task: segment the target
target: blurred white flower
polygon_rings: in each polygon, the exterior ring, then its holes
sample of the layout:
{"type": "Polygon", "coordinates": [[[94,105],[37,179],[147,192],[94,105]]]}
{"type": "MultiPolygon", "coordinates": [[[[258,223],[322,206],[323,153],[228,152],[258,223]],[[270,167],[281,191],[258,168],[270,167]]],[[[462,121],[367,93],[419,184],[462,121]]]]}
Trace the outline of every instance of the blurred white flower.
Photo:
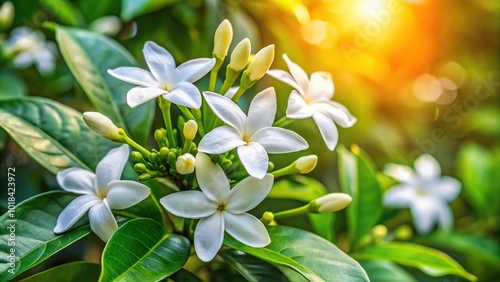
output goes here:
{"type": "Polygon", "coordinates": [[[356,118],[351,115],[347,108],[340,104],[331,100],[334,94],[334,85],[330,74],[325,72],[313,72],[309,78],[304,70],[299,66],[290,60],[285,53],[283,57],[288,66],[290,73],[282,70],[269,70],[267,74],[291,86],[296,90],[291,91],[286,112],[287,117],[294,119],[300,119],[312,117],[317,125],[322,136],[327,146],[330,150],[334,150],[338,142],[338,132],[335,123],[343,127],[350,127],[356,123],[356,118]]]}
{"type": "Polygon", "coordinates": [[[441,171],[439,163],[430,155],[425,154],[416,159],[414,164],[415,170],[407,166],[392,164],[387,165],[383,172],[401,182],[385,193],[383,200],[385,206],[390,207],[402,208],[409,207],[411,210],[417,232],[423,234],[429,233],[436,222],[438,223],[441,228],[448,230],[453,227],[453,215],[448,203],[454,200],[459,194],[461,187],[460,182],[454,178],[447,176],[441,176],[441,171]]]}
{"type": "Polygon", "coordinates": [[[7,48],[16,55],[13,60],[13,65],[18,68],[25,68],[34,64],[38,71],[43,75],[48,74],[53,72],[55,68],[55,55],[57,51],[55,44],[52,42],[46,41],[44,34],[40,32],[27,27],[18,27],[12,31],[9,39],[7,43],[7,48]]]}
{"type": "Polygon", "coordinates": [[[153,42],[149,41],[144,45],[143,54],[150,71],[135,67],[120,67],[113,69],[109,69],[108,73],[119,79],[139,86],[130,89],[127,94],[127,103],[132,108],[163,95],[166,100],[181,106],[185,106],[191,108],[200,108],[202,100],[199,89],[192,84],[201,78],[211,70],[215,63],[215,59],[201,58],[190,60],[176,67],[174,58],[167,50],[153,42]]]}
{"type": "Polygon", "coordinates": [[[97,235],[106,243],[118,227],[117,222],[110,209],[124,209],[132,206],[140,202],[148,197],[150,193],[150,189],[146,186],[135,181],[119,180],[129,156],[129,149],[128,145],[123,145],[109,151],[108,153],[97,165],[95,174],[87,170],[80,168],[69,168],[59,172],[57,176],[58,183],[64,190],[79,194],[83,194],[68,204],[58,217],[57,224],[54,229],[54,233],[61,233],[66,231],[72,226],[88,211],[89,222],[92,230],[97,235]]]}
{"type": "Polygon", "coordinates": [[[112,15],[108,15],[97,19],[90,24],[90,29],[96,32],[106,35],[111,36],[115,36],[122,28],[122,23],[120,18],[116,16],[112,15]]]}
{"type": "Polygon", "coordinates": [[[227,178],[219,165],[212,163],[210,157],[203,153],[198,153],[196,157],[196,177],[201,191],[184,191],[168,195],[160,199],[161,204],[171,213],[180,217],[196,219],[200,219],[194,233],[194,245],[196,253],[201,260],[206,262],[213,259],[222,245],[225,231],[242,243],[254,247],[264,247],[270,243],[270,238],[266,229],[261,221],[246,212],[256,207],[268,194],[272,186],[274,177],[270,174],[266,174],[262,179],[247,177],[231,189],[227,178]]]}

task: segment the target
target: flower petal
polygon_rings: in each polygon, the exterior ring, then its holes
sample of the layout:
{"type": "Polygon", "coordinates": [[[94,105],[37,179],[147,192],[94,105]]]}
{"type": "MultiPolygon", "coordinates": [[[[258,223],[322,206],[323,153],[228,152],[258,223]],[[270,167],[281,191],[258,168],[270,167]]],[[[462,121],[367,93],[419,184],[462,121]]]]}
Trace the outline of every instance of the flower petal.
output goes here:
{"type": "Polygon", "coordinates": [[[315,113],[314,109],[309,106],[305,101],[303,97],[295,90],[293,90],[290,95],[288,101],[288,103],[286,111],[286,116],[293,119],[301,119],[305,118],[310,117],[315,113]]]}
{"type": "Polygon", "coordinates": [[[114,69],[108,69],[107,72],[114,77],[121,80],[129,83],[146,87],[150,86],[153,87],[157,87],[158,83],[152,74],[148,71],[140,68],[134,67],[119,67],[114,69]]]}
{"type": "Polygon", "coordinates": [[[431,185],[433,186],[426,189],[430,194],[434,195],[447,202],[450,202],[457,198],[460,192],[461,188],[461,183],[456,179],[448,176],[444,176],[436,179],[433,179],[431,185]]]}
{"type": "Polygon", "coordinates": [[[319,71],[311,74],[311,79],[309,84],[308,95],[311,100],[324,99],[329,100],[333,97],[334,91],[334,86],[331,74],[326,72],[319,71]]]}
{"type": "Polygon", "coordinates": [[[237,150],[238,156],[242,164],[245,168],[249,175],[257,178],[262,179],[266,174],[268,167],[268,163],[269,159],[265,149],[258,143],[253,142],[244,146],[240,146],[237,150]]]}
{"type": "Polygon", "coordinates": [[[230,190],[229,181],[221,167],[217,164],[213,164],[209,156],[203,153],[199,152],[196,156],[196,177],[200,188],[206,196],[211,200],[218,204],[226,200],[230,190]]]}
{"type": "Polygon", "coordinates": [[[384,173],[389,176],[401,182],[410,183],[415,183],[416,181],[416,177],[413,170],[409,167],[404,165],[394,164],[387,164],[384,169],[384,173]]]}
{"type": "Polygon", "coordinates": [[[389,207],[402,208],[409,207],[412,202],[417,200],[418,196],[415,189],[412,186],[405,184],[395,186],[390,189],[384,194],[383,199],[384,206],[389,207]]]}
{"type": "Polygon", "coordinates": [[[322,101],[316,102],[310,106],[314,109],[314,110],[327,116],[331,118],[334,122],[343,127],[350,127],[354,125],[358,120],[353,116],[352,116],[347,108],[340,104],[329,100],[324,100],[322,101]]]}
{"type": "Polygon", "coordinates": [[[106,199],[108,204],[111,209],[125,209],[137,204],[147,198],[151,194],[150,188],[143,184],[134,181],[124,180],[117,180],[111,181],[108,185],[108,193],[106,199]]]}
{"type": "Polygon", "coordinates": [[[422,234],[426,234],[430,232],[435,222],[439,220],[440,214],[446,207],[446,204],[442,201],[433,197],[428,195],[423,195],[425,196],[420,196],[412,202],[410,207],[413,216],[416,229],[418,233],[422,234]]]}
{"type": "Polygon", "coordinates": [[[203,58],[196,59],[190,60],[178,66],[174,71],[175,75],[175,82],[179,83],[183,81],[191,83],[197,81],[207,74],[215,65],[215,59],[203,58]]]}
{"type": "Polygon", "coordinates": [[[246,245],[253,247],[263,247],[269,244],[271,240],[265,227],[263,223],[252,215],[245,213],[236,215],[229,212],[224,212],[225,228],[226,231],[237,240],[246,245]]]}
{"type": "Polygon", "coordinates": [[[201,95],[198,88],[192,84],[188,82],[181,82],[175,86],[169,93],[163,95],[163,98],[173,103],[179,105],[197,109],[201,107],[202,101],[201,95]]]}
{"type": "Polygon", "coordinates": [[[224,228],[225,226],[223,217],[220,212],[217,212],[209,217],[203,218],[199,221],[196,227],[194,234],[194,245],[197,255],[201,260],[206,262],[210,261],[214,258],[221,247],[223,242],[224,234],[224,228]]]}
{"type": "Polygon", "coordinates": [[[267,73],[268,75],[285,83],[289,85],[295,89],[300,93],[300,95],[304,96],[307,89],[302,89],[288,72],[282,70],[276,69],[272,69],[274,70],[268,70],[267,73]]]}
{"type": "Polygon", "coordinates": [[[108,184],[112,181],[120,179],[124,167],[129,157],[129,149],[128,145],[124,144],[122,146],[116,147],[109,151],[97,165],[96,170],[96,192],[97,192],[105,196],[108,192],[108,184]]]}
{"type": "Polygon", "coordinates": [[[203,192],[199,191],[183,191],[181,192],[173,193],[166,196],[160,199],[160,203],[171,213],[177,216],[187,218],[197,219],[209,216],[213,214],[217,211],[218,205],[214,202],[207,198],[203,192]]]}
{"type": "Polygon", "coordinates": [[[321,135],[329,150],[333,151],[335,148],[338,142],[338,131],[333,121],[328,117],[320,113],[314,113],[313,118],[321,134],[321,135]]]}
{"type": "Polygon", "coordinates": [[[234,214],[238,214],[243,213],[254,208],[261,202],[262,202],[269,193],[273,185],[274,175],[267,173],[263,179],[259,179],[252,177],[248,177],[239,182],[236,186],[231,189],[228,198],[226,207],[228,211],[234,214]]]}
{"type": "Polygon", "coordinates": [[[203,94],[207,103],[211,109],[215,114],[218,117],[227,124],[237,128],[240,132],[244,132],[246,128],[246,124],[247,118],[238,105],[233,102],[232,100],[217,93],[204,91],[203,94]]]}
{"type": "Polygon", "coordinates": [[[101,203],[103,201],[95,195],[84,195],[78,197],[67,205],[58,217],[56,226],[54,228],[54,233],[61,233],[67,231],[71,227],[92,207],[101,203]]]}
{"type": "Polygon", "coordinates": [[[415,169],[419,175],[423,177],[424,178],[429,179],[439,177],[441,174],[441,169],[439,164],[435,158],[428,154],[424,154],[417,158],[414,163],[415,169]]]}
{"type": "Polygon", "coordinates": [[[60,186],[65,190],[71,192],[79,194],[88,194],[95,195],[96,192],[94,188],[95,174],[91,172],[81,168],[72,167],[64,170],[57,173],[57,181],[60,186]]]}
{"type": "Polygon", "coordinates": [[[147,41],[143,49],[143,54],[150,71],[159,83],[163,85],[167,85],[168,80],[173,74],[175,67],[175,61],[172,55],[165,49],[152,41],[147,41]]]}
{"type": "Polygon", "coordinates": [[[263,128],[272,126],[275,117],[277,104],[276,95],[275,91],[273,87],[269,87],[256,95],[253,99],[249,107],[248,114],[246,133],[245,135],[250,136],[258,130],[263,128]]]}
{"type": "Polygon", "coordinates": [[[258,131],[250,138],[250,142],[254,142],[258,143],[269,153],[273,154],[295,152],[309,148],[306,140],[296,133],[290,130],[282,128],[276,127],[268,127],[262,129],[258,131]]]}
{"type": "Polygon", "coordinates": [[[308,91],[309,87],[309,80],[308,76],[304,70],[298,65],[290,60],[286,54],[284,54],[283,57],[287,65],[292,76],[297,83],[303,91],[304,92],[308,91]]]}
{"type": "Polygon", "coordinates": [[[231,150],[235,148],[246,144],[246,142],[242,140],[240,133],[237,129],[229,126],[221,126],[214,129],[205,135],[202,139],[199,144],[198,151],[213,154],[220,154],[231,150]]]}
{"type": "Polygon", "coordinates": [[[140,87],[135,87],[129,90],[127,94],[127,103],[131,108],[135,108],[137,106],[147,102],[154,99],[163,94],[169,93],[168,92],[160,88],[154,87],[144,87],[138,86],[140,87]]]}
{"type": "Polygon", "coordinates": [[[89,220],[90,226],[92,230],[99,238],[105,242],[107,242],[111,236],[118,228],[117,222],[112,213],[105,199],[101,204],[96,205],[89,210],[89,220]]]}
{"type": "Polygon", "coordinates": [[[444,230],[449,231],[453,228],[454,222],[453,214],[452,211],[449,206],[445,205],[441,205],[437,207],[438,209],[438,220],[440,228],[444,230]]]}

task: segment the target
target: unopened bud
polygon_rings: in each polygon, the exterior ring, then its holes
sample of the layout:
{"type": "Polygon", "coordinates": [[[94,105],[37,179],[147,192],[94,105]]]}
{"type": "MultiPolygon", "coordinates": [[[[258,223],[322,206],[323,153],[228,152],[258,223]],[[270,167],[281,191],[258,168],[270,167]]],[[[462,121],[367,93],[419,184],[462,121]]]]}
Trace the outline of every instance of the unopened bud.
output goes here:
{"type": "Polygon", "coordinates": [[[131,154],[131,158],[134,162],[138,163],[142,163],[145,162],[145,161],[141,153],[137,151],[132,151],[131,154]]]}
{"type": "Polygon", "coordinates": [[[401,225],[403,226],[399,226],[395,231],[395,237],[400,240],[409,240],[413,235],[413,231],[411,227],[407,225],[401,225]]]}
{"type": "Polygon", "coordinates": [[[258,80],[264,76],[269,69],[274,59],[274,52],[275,46],[272,44],[262,49],[254,56],[247,69],[246,72],[250,80],[250,81],[254,81],[258,80]]]}
{"type": "Polygon", "coordinates": [[[316,166],[318,158],[316,155],[311,155],[307,156],[303,156],[296,160],[295,164],[295,168],[297,172],[301,174],[305,174],[311,172],[316,166]]]}
{"type": "Polygon", "coordinates": [[[352,200],[351,196],[347,194],[341,193],[330,193],[314,200],[310,202],[310,207],[312,212],[324,213],[329,212],[335,212],[343,209],[349,205],[352,200]]]}
{"type": "Polygon", "coordinates": [[[154,131],[154,138],[158,144],[159,146],[163,146],[165,142],[166,138],[167,137],[163,134],[162,130],[158,129],[154,131]]]}
{"type": "Polygon", "coordinates": [[[192,154],[187,153],[178,157],[176,162],[175,165],[177,172],[184,175],[193,173],[195,168],[195,158],[192,154]]]}
{"type": "Polygon", "coordinates": [[[161,148],[159,153],[161,157],[167,159],[168,157],[169,152],[170,152],[169,148],[165,147],[163,147],[161,148]]]}
{"type": "Polygon", "coordinates": [[[241,71],[247,64],[250,57],[251,51],[251,44],[249,39],[245,38],[239,43],[237,45],[234,49],[231,55],[230,60],[229,67],[235,71],[241,71]]]}
{"type": "Polygon", "coordinates": [[[145,174],[141,174],[138,178],[139,181],[143,181],[147,180],[151,178],[151,175],[148,173],[143,173],[145,174]]]}
{"type": "Polygon", "coordinates": [[[214,54],[216,58],[221,58],[221,59],[225,57],[227,53],[232,40],[233,34],[231,23],[226,19],[221,22],[221,23],[218,27],[215,32],[214,39],[214,45],[213,54],[214,54]]]}
{"type": "Polygon", "coordinates": [[[379,224],[379,225],[374,226],[372,229],[372,234],[375,240],[377,241],[381,241],[387,235],[388,231],[387,227],[384,225],[379,224]]]}
{"type": "Polygon", "coordinates": [[[5,29],[9,28],[13,21],[15,12],[14,11],[14,6],[12,2],[8,1],[5,1],[0,8],[0,29],[5,29]]]}
{"type": "Polygon", "coordinates": [[[116,142],[120,141],[119,130],[117,126],[107,117],[97,112],[83,112],[83,118],[88,127],[95,132],[104,137],[111,140],[116,142]]]}
{"type": "Polygon", "coordinates": [[[136,163],[134,166],[134,170],[138,172],[143,173],[148,171],[145,165],[141,163],[136,163]]]}
{"type": "Polygon", "coordinates": [[[274,221],[274,214],[271,212],[267,211],[263,213],[261,220],[263,223],[263,224],[267,225],[274,221]]]}
{"type": "Polygon", "coordinates": [[[184,136],[187,141],[192,141],[195,137],[197,133],[198,129],[198,127],[197,123],[193,120],[189,120],[184,124],[183,131],[184,136]]]}

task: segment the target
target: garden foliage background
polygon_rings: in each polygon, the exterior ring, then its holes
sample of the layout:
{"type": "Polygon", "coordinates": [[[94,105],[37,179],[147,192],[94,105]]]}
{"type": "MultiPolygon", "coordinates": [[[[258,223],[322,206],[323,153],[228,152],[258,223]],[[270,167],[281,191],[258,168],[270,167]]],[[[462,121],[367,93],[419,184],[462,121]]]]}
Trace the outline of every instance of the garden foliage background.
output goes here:
{"type": "MultiPolygon", "coordinates": [[[[144,64],[141,51],[145,41],[151,40],[167,48],[179,63],[197,57],[211,57],[213,42],[213,32],[222,19],[229,18],[235,31],[233,45],[245,37],[251,38],[254,51],[269,44],[276,44],[276,58],[272,68],[287,69],[280,55],[285,53],[309,73],[320,70],[331,72],[335,85],[335,100],[345,105],[359,121],[353,128],[339,129],[340,141],[346,148],[355,143],[366,152],[380,171],[388,163],[411,164],[420,154],[429,153],[439,160],[444,175],[452,176],[462,181],[462,193],[451,205],[455,219],[454,233],[444,236],[438,232],[427,236],[413,234],[408,240],[444,250],[481,281],[498,281],[500,277],[500,175],[497,170],[500,165],[500,74],[500,5],[499,1],[477,0],[460,1],[404,0],[286,0],[223,1],[211,0],[112,1],[92,0],[78,1],[50,0],[30,1],[16,0],[13,25],[1,31],[4,37],[17,26],[27,26],[42,31],[49,41],[55,41],[54,33],[42,24],[47,21],[101,31],[106,29],[95,20],[111,15],[117,17],[107,22],[116,25],[108,33],[144,64]]],[[[94,109],[58,51],[54,72],[41,75],[34,67],[17,69],[2,59],[0,69],[0,97],[41,96],[56,100],[82,112],[94,109]]],[[[16,167],[17,202],[45,191],[58,189],[54,176],[36,163],[0,129],[0,171],[5,172],[8,167],[16,167]]],[[[310,174],[332,191],[340,191],[338,171],[338,153],[328,151],[311,119],[296,121],[291,127],[310,142],[308,153],[320,156],[318,167],[310,174]]],[[[89,237],[65,250],[41,265],[38,270],[69,261],[85,259],[98,262],[102,243],[94,237],[89,237]]],[[[403,225],[413,226],[409,210],[384,209],[378,223],[385,225],[391,235],[403,225]]],[[[254,89],[261,90],[274,82],[278,95],[278,116],[283,116],[290,87],[266,76],[254,89]]],[[[336,244],[345,251],[345,213],[339,212],[335,227],[336,244]]],[[[420,281],[461,281],[456,276],[431,278],[412,268],[405,268],[420,281]]],[[[281,221],[286,225],[310,228],[305,217],[281,221]]],[[[379,179],[384,191],[394,183],[380,172],[379,179]]],[[[281,158],[276,166],[284,166],[297,158],[298,154],[290,154],[288,159],[281,158]]],[[[295,201],[279,202],[282,209],[297,206],[295,201]]],[[[161,127],[161,117],[157,114],[153,128],[161,127]]],[[[6,193],[2,193],[2,210],[6,207],[6,193]]],[[[1,173],[2,187],[6,182],[6,173],[1,173]]],[[[263,204],[274,205],[273,199],[263,204]]],[[[248,102],[251,97],[242,97],[248,102]]]]}

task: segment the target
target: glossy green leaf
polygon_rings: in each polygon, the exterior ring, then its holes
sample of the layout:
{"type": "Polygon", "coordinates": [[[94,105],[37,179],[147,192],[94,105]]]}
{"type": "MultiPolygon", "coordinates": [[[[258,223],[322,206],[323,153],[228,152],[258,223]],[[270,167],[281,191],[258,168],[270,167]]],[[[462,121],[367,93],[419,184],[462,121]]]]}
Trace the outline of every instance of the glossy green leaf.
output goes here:
{"type": "Polygon", "coordinates": [[[40,0],[40,4],[50,11],[51,16],[56,16],[62,23],[70,25],[77,25],[79,24],[84,20],[80,12],[71,2],[64,0],[40,0]]]}
{"type": "Polygon", "coordinates": [[[122,10],[120,15],[123,20],[128,21],[135,18],[135,17],[156,11],[174,3],[178,2],[180,0],[122,0],[122,10]]]}
{"type": "Polygon", "coordinates": [[[410,274],[402,268],[390,262],[384,261],[360,261],[361,266],[365,269],[371,282],[417,282],[417,280],[410,274]]]}
{"type": "Polygon", "coordinates": [[[203,281],[194,274],[184,269],[181,269],[175,273],[167,278],[167,282],[201,282],[203,281]]]}
{"type": "Polygon", "coordinates": [[[125,129],[137,143],[144,144],[148,136],[154,114],[154,103],[146,103],[135,108],[130,108],[126,102],[126,94],[131,87],[131,85],[115,78],[108,74],[106,70],[122,66],[132,66],[137,65],[136,61],[126,49],[110,38],[100,34],[81,29],[61,26],[56,27],[56,38],[63,57],[77,80],[94,106],[102,113],[110,118],[116,125],[125,129]]]}
{"type": "Polygon", "coordinates": [[[353,199],[347,210],[349,233],[351,239],[351,243],[354,247],[364,235],[370,232],[371,228],[376,224],[380,217],[382,212],[382,194],[379,182],[378,182],[375,168],[368,156],[363,152],[357,146],[353,146],[351,153],[343,147],[338,147],[339,163],[339,175],[342,192],[349,194],[353,199]]]}
{"type": "Polygon", "coordinates": [[[71,262],[51,268],[42,272],[36,274],[22,280],[19,282],[48,282],[61,281],[82,282],[97,281],[99,277],[100,271],[101,268],[99,264],[87,262],[71,262]]]}
{"type": "Polygon", "coordinates": [[[341,251],[338,247],[326,240],[312,233],[299,229],[283,226],[268,227],[268,231],[271,238],[271,242],[268,246],[261,248],[256,248],[250,247],[241,243],[230,236],[226,236],[224,244],[234,249],[242,251],[271,263],[285,266],[294,270],[310,281],[369,281],[365,272],[359,264],[359,263],[341,251]]]}
{"type": "Polygon", "coordinates": [[[140,218],[129,221],[119,228],[112,236],[108,242],[104,251],[102,259],[103,270],[99,281],[157,281],[163,279],[176,272],[183,267],[189,256],[191,248],[189,240],[185,237],[174,234],[166,234],[161,225],[150,219],[140,218]]]}
{"type": "Polygon", "coordinates": [[[236,250],[228,250],[218,254],[224,259],[224,260],[241,274],[246,280],[251,282],[268,281],[288,281],[287,277],[283,275],[280,270],[271,264],[263,260],[257,258],[253,256],[240,252],[236,250]]]}
{"type": "Polygon", "coordinates": [[[415,267],[421,270],[428,275],[437,277],[449,274],[463,277],[471,281],[475,281],[478,279],[475,276],[469,273],[458,263],[446,254],[438,250],[423,246],[411,243],[400,243],[393,242],[377,245],[369,248],[359,253],[353,254],[353,257],[359,260],[382,260],[391,261],[400,264],[415,267]]]}
{"type": "Polygon", "coordinates": [[[60,103],[47,99],[35,97],[0,99],[0,125],[10,136],[22,148],[37,162],[51,172],[55,173],[68,167],[81,167],[93,171],[101,158],[112,148],[117,145],[99,136],[88,128],[84,122],[80,113],[60,103]]]}
{"type": "Polygon", "coordinates": [[[57,218],[62,211],[77,195],[71,193],[60,191],[53,191],[36,196],[18,204],[12,218],[10,212],[3,214],[0,218],[0,276],[9,280],[43,261],[55,253],[80,239],[90,233],[90,229],[87,223],[87,217],[84,217],[75,224],[70,231],[59,235],[54,234],[53,229],[56,224],[57,218]],[[12,252],[11,248],[15,249],[14,253],[18,260],[15,263],[15,271],[11,270],[8,257],[12,252]],[[15,224],[15,241],[10,239],[11,233],[8,227],[15,224]]]}

